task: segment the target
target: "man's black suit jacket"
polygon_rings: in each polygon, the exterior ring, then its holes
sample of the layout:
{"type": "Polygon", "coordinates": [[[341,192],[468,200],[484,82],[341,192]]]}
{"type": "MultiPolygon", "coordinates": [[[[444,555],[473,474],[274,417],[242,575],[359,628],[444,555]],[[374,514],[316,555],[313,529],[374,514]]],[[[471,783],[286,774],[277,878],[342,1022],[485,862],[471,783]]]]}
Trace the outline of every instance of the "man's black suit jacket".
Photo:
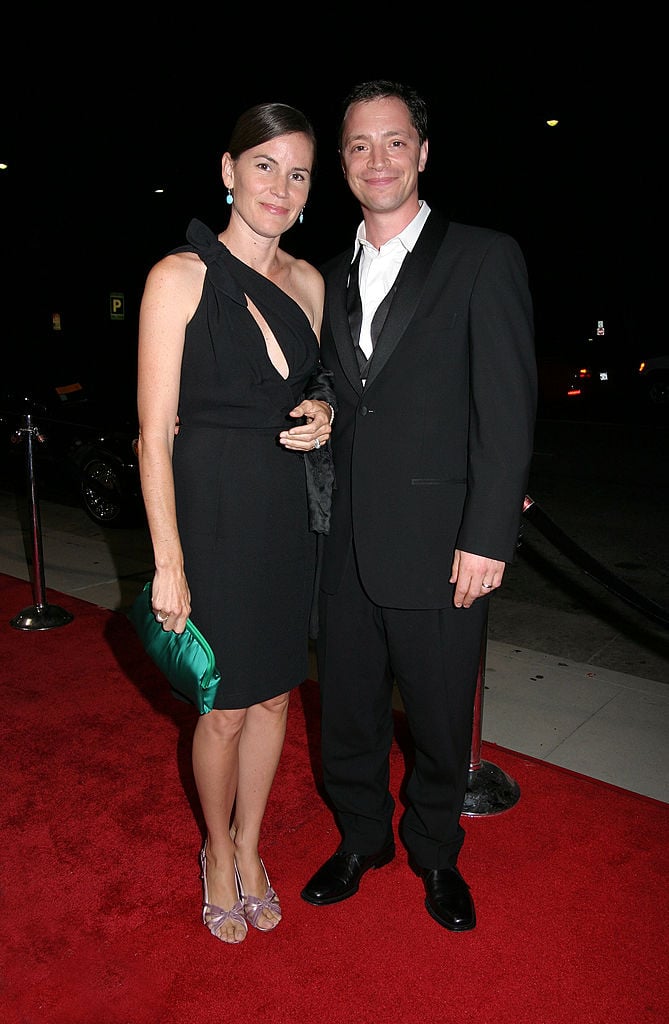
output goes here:
{"type": "Polygon", "coordinates": [[[425,609],[452,605],[451,565],[455,548],[510,562],[514,559],[533,446],[537,388],[532,306],[524,257],[516,241],[505,233],[446,221],[432,209],[413,251],[405,259],[392,305],[375,348],[365,387],[361,382],[348,321],[346,303],[348,272],[353,252],[349,249],[325,265],[326,295],[320,354],[325,367],[333,371],[338,408],[331,440],[337,481],[329,535],[324,542],[321,588],[334,594],[353,538],[363,587],[373,602],[386,607],[425,609]]]}

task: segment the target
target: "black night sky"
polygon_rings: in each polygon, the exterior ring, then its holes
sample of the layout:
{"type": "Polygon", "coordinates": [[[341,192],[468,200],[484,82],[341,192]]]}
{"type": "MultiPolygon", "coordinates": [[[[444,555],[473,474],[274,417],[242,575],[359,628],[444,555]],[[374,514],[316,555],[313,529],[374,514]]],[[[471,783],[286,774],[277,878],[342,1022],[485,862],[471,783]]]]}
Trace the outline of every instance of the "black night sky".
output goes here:
{"type": "Polygon", "coordinates": [[[236,115],[252,103],[275,99],[300,106],[314,123],[320,143],[318,173],[303,223],[284,236],[284,246],[317,264],[349,244],[360,216],[343,180],[335,147],[341,99],[356,81],[378,77],[402,79],[416,86],[427,98],[431,112],[430,155],[421,195],[456,220],[498,228],[514,235],[525,251],[535,303],[538,350],[578,340],[602,317],[612,326],[614,343],[636,351],[656,329],[660,277],[650,233],[659,221],[659,141],[662,135],[653,51],[660,26],[645,22],[641,7],[635,24],[613,22],[608,6],[584,3],[574,10],[518,3],[502,13],[497,5],[472,4],[460,20],[423,13],[411,24],[408,12],[382,30],[343,31],[342,13],[322,12],[333,23],[317,29],[314,10],[254,12],[248,27],[235,16],[201,14],[197,28],[159,28],[140,37],[122,21],[102,40],[88,27],[88,42],[78,46],[60,22],[38,40],[19,37],[19,72],[3,89],[0,158],[11,166],[1,173],[3,348],[11,373],[71,361],[93,366],[103,361],[122,379],[133,374],[138,304],[146,271],[165,251],[182,243],[188,222],[194,215],[220,231],[227,217],[219,162],[236,115]],[[109,294],[124,295],[124,321],[109,321],[109,294]],[[54,334],[50,318],[61,313],[63,331],[54,334]],[[551,115],[561,119],[557,129],[544,124],[551,115]]]}

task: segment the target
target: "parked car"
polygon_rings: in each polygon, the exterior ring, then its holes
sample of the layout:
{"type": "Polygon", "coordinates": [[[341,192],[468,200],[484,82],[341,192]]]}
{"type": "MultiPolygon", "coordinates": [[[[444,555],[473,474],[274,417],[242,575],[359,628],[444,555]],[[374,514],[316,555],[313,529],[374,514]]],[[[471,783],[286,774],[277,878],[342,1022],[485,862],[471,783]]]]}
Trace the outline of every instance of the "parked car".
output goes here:
{"type": "Polygon", "coordinates": [[[639,402],[637,349],[623,328],[606,320],[593,320],[581,328],[579,322],[571,323],[542,324],[543,330],[537,337],[537,359],[539,379],[539,407],[542,414],[573,415],[579,418],[604,417],[622,421],[638,415],[639,402]]]}
{"type": "Polygon", "coordinates": [[[623,401],[626,390],[631,390],[633,363],[626,367],[618,353],[608,350],[605,345],[591,344],[565,345],[562,349],[537,353],[540,404],[543,409],[567,409],[603,407],[612,403],[623,401]]]}
{"type": "Polygon", "coordinates": [[[135,447],[138,430],[128,397],[104,396],[92,387],[75,379],[54,385],[30,384],[0,393],[0,450],[1,466],[11,477],[13,483],[31,483],[31,474],[39,496],[44,486],[63,488],[81,504],[92,520],[104,527],[130,525],[139,521],[143,511],[138,465],[135,447]]]}
{"type": "Polygon", "coordinates": [[[638,375],[642,400],[651,406],[665,409],[669,408],[669,355],[658,355],[641,360],[638,369],[638,375]]]}

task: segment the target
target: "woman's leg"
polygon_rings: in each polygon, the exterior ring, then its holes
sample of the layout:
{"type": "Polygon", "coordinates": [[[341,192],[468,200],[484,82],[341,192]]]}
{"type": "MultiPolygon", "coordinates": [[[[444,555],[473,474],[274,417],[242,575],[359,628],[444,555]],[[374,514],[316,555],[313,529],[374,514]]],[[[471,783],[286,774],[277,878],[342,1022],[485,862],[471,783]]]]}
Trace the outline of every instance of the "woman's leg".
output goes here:
{"type": "MultiPolygon", "coordinates": [[[[238,898],[234,870],[234,848],[230,828],[233,809],[238,782],[240,741],[247,713],[246,709],[215,710],[199,717],[194,734],[192,756],[194,775],[200,801],[207,828],[206,857],[206,875],[208,902],[225,910],[231,910],[238,898]]],[[[246,933],[240,923],[228,918],[218,931],[218,937],[227,942],[240,942],[246,933]]]]}
{"type": "MultiPolygon", "coordinates": [[[[275,698],[250,707],[247,711],[239,743],[239,753],[236,802],[231,832],[233,837],[236,860],[245,895],[263,898],[268,886],[258,850],[261,828],[270,792],[282,752],[286,729],[289,694],[285,693],[275,698]]],[[[259,916],[255,926],[267,931],[280,921],[280,914],[266,907],[259,916]]]]}

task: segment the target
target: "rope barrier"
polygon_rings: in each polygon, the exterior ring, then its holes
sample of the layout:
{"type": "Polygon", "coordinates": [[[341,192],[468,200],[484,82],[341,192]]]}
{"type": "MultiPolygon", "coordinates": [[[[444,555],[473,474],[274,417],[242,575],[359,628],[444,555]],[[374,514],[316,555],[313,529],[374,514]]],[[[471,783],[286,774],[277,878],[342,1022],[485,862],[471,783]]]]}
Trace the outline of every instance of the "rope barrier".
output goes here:
{"type": "MultiPolygon", "coordinates": [[[[482,713],[485,672],[485,657],[487,645],[487,629],[486,625],[478,674],[474,710],[473,727],[468,782],[462,813],[469,816],[491,815],[503,812],[513,806],[519,798],[520,792],[517,783],[497,766],[481,759],[482,713]]],[[[588,575],[616,596],[662,626],[669,627],[669,611],[641,594],[609,570],[577,544],[544,512],[530,496],[526,494],[523,505],[523,514],[560,552],[564,554],[588,575]]]]}
{"type": "Polygon", "coordinates": [[[669,628],[669,611],[641,594],[590,555],[561,530],[530,496],[526,495],[523,506],[523,516],[535,526],[558,549],[593,579],[622,600],[665,628],[669,628]]]}

